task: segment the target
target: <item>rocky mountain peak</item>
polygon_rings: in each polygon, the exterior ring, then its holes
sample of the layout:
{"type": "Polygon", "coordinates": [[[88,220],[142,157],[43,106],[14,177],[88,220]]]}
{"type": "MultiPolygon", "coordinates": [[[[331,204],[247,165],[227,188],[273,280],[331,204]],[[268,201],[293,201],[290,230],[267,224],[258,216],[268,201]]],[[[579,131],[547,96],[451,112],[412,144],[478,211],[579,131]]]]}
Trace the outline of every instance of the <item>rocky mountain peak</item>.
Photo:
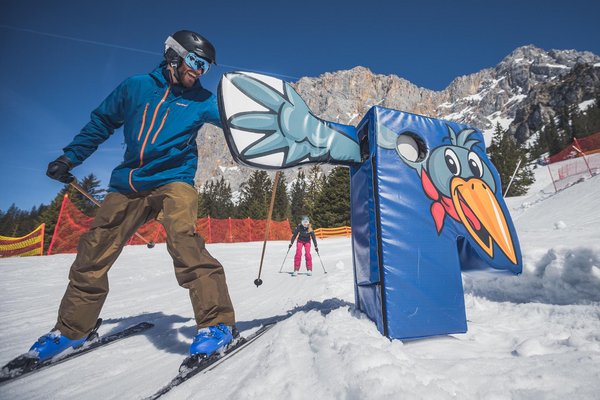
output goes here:
{"type": "MultiPolygon", "coordinates": [[[[600,57],[592,53],[573,50],[554,50],[546,51],[533,45],[526,45],[515,49],[495,66],[470,74],[455,78],[442,92],[420,87],[397,75],[383,75],[374,73],[366,67],[357,66],[352,69],[325,73],[317,77],[305,77],[292,84],[315,115],[324,119],[350,125],[357,125],[369,108],[375,105],[468,124],[482,130],[488,145],[495,127],[498,123],[523,142],[557,114],[559,107],[581,103],[594,97],[600,90],[600,57]]],[[[199,187],[208,179],[224,175],[230,182],[234,191],[248,176],[248,170],[238,166],[232,160],[220,130],[208,126],[201,131],[198,139],[200,158],[196,182],[199,187]]],[[[294,178],[294,172],[286,172],[294,178]]]]}

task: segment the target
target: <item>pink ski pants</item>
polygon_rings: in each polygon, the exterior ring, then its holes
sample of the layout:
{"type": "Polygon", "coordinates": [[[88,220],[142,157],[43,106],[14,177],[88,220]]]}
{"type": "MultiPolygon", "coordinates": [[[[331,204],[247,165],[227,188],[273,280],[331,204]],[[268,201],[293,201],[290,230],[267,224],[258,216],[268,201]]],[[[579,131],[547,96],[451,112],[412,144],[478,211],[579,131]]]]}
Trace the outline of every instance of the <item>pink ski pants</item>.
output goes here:
{"type": "Polygon", "coordinates": [[[302,253],[302,248],[304,248],[305,253],[306,267],[308,271],[312,271],[312,258],[310,250],[311,248],[311,242],[305,242],[297,241],[296,247],[296,251],[294,259],[294,271],[298,271],[300,268],[302,253]]]}

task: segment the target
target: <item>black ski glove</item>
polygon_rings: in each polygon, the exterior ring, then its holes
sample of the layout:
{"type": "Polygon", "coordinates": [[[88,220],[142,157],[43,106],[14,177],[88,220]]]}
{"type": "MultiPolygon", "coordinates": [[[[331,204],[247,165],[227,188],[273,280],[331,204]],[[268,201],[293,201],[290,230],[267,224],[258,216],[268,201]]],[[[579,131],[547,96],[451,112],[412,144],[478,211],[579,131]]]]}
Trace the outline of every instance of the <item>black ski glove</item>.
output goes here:
{"type": "Polygon", "coordinates": [[[288,247],[289,250],[292,246],[293,244],[294,243],[290,243],[288,247]]]}
{"type": "Polygon", "coordinates": [[[317,246],[315,246],[315,250],[318,254],[319,252],[319,250],[317,246]]]}
{"type": "Polygon", "coordinates": [[[63,155],[59,157],[55,160],[49,163],[46,173],[47,176],[51,178],[61,182],[67,184],[71,183],[75,178],[69,171],[73,168],[73,164],[69,158],[63,155]]]}

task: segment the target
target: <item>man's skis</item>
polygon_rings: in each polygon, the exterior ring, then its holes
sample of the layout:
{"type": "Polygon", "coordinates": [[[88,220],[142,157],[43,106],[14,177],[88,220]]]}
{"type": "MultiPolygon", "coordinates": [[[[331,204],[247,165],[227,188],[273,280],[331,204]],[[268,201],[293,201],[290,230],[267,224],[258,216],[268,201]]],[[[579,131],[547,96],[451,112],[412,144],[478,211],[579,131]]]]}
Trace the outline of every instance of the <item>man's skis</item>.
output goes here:
{"type": "Polygon", "coordinates": [[[233,340],[237,341],[229,347],[222,353],[216,353],[209,357],[205,357],[191,356],[186,358],[180,367],[180,371],[176,377],[171,380],[168,384],[149,397],[143,400],[154,400],[169,392],[170,390],[186,381],[196,375],[203,372],[207,372],[215,368],[229,358],[236,354],[248,345],[257,339],[276,324],[272,323],[263,326],[255,332],[245,337],[240,337],[233,340]]]}
{"type": "Polygon", "coordinates": [[[117,332],[99,338],[97,332],[102,320],[99,319],[94,329],[88,337],[88,341],[80,348],[76,349],[60,358],[47,360],[39,363],[38,359],[28,353],[23,354],[14,359],[2,367],[0,374],[0,385],[40,370],[47,367],[53,366],[87,353],[98,348],[128,337],[141,333],[153,327],[154,323],[142,322],[117,332]]]}

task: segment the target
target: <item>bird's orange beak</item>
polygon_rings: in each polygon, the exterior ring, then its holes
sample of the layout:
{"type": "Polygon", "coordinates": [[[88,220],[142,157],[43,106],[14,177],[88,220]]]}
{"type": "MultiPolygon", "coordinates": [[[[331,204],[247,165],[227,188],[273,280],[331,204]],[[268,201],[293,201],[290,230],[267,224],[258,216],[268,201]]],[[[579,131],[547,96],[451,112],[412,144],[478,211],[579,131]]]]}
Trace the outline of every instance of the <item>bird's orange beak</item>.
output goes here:
{"type": "Polygon", "coordinates": [[[456,176],[451,182],[451,192],[452,200],[460,220],[474,239],[489,256],[493,258],[493,243],[495,242],[501,250],[513,264],[517,263],[515,248],[505,216],[493,192],[485,182],[478,178],[472,178],[465,180],[456,176]]]}

